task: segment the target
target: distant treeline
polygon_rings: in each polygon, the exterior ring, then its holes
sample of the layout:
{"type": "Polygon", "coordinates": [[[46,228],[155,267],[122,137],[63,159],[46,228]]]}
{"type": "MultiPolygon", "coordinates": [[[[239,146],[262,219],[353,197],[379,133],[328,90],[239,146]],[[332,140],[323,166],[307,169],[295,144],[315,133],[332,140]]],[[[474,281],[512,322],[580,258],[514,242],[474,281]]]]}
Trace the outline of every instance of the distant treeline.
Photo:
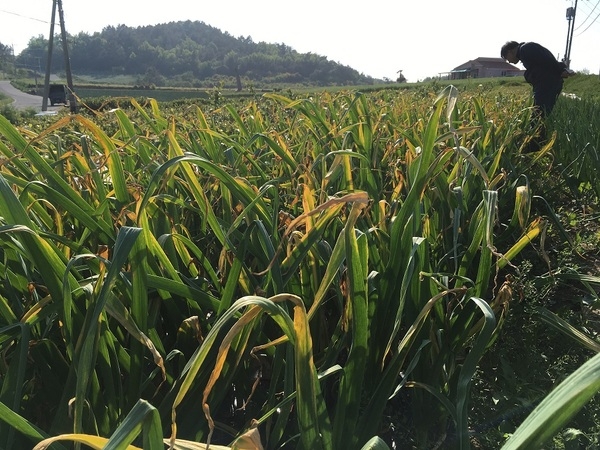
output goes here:
{"type": "MultiPolygon", "coordinates": [[[[67,36],[69,58],[72,72],[76,74],[121,75],[135,75],[139,84],[191,86],[204,85],[207,80],[218,82],[234,80],[240,88],[241,79],[258,84],[287,84],[292,83],[312,85],[350,85],[371,84],[378,81],[351,68],[329,60],[325,57],[311,53],[299,53],[285,44],[255,43],[250,36],[236,38],[227,33],[199,21],[182,21],[134,28],[122,25],[109,26],[93,34],[82,33],[67,36]]],[[[45,70],[48,53],[48,39],[41,35],[31,39],[27,48],[15,57],[15,66],[45,70]]],[[[58,33],[55,38],[52,59],[52,73],[65,73],[65,61],[61,37],[58,33]]]]}

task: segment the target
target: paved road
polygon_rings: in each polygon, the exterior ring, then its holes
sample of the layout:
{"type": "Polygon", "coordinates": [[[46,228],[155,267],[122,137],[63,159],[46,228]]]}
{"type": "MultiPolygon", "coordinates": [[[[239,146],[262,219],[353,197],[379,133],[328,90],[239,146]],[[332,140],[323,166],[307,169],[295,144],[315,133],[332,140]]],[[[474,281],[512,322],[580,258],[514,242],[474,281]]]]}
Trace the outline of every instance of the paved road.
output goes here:
{"type": "MultiPolygon", "coordinates": [[[[19,110],[24,110],[32,108],[39,112],[42,110],[43,97],[41,96],[27,94],[17,89],[10,84],[10,81],[0,80],[0,92],[14,99],[12,106],[19,110]]],[[[48,102],[47,111],[58,111],[65,106],[60,105],[51,106],[48,102]]]]}

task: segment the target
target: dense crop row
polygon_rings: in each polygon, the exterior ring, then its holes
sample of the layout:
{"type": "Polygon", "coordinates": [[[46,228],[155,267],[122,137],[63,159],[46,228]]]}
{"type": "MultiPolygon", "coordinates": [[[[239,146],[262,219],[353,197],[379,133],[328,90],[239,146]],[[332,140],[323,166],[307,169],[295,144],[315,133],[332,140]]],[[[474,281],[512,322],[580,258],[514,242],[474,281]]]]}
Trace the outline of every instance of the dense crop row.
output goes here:
{"type": "MultiPolygon", "coordinates": [[[[210,110],[194,106],[162,110],[155,101],[90,117],[67,115],[41,130],[35,122],[16,128],[0,116],[0,239],[2,243],[0,302],[1,400],[0,447],[28,446],[49,437],[90,442],[90,435],[103,436],[116,446],[134,442],[150,449],[187,441],[229,444],[246,431],[242,440],[262,441],[264,448],[346,449],[388,443],[386,409],[389,399],[408,393],[404,413],[414,425],[413,443],[427,449],[438,442],[469,449],[469,403],[471,384],[478,362],[497,337],[515,294],[512,282],[513,260],[544,232],[548,218],[531,215],[532,194],[526,169],[550,150],[552,142],[536,156],[524,160],[519,151],[527,145],[529,114],[524,97],[493,97],[483,89],[463,99],[449,86],[437,98],[421,92],[327,93],[296,99],[275,94],[210,110]]],[[[565,421],[541,422],[550,433],[565,421]]]]}

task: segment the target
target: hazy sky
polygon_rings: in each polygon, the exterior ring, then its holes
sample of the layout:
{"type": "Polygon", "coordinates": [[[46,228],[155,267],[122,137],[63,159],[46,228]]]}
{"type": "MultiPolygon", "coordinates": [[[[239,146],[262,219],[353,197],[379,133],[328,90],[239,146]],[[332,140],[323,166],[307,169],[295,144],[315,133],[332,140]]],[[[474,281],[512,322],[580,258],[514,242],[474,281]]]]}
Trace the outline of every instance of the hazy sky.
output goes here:
{"type": "MultiPolygon", "coordinates": [[[[312,52],[376,78],[396,79],[399,69],[412,82],[448,71],[476,57],[499,57],[500,46],[508,40],[535,41],[547,47],[560,59],[565,55],[569,22],[566,18],[566,9],[574,4],[574,0],[506,0],[499,2],[480,0],[373,0],[359,3],[349,0],[306,0],[293,2],[278,0],[216,0],[212,2],[183,0],[62,0],[66,29],[69,34],[101,32],[105,26],[122,24],[133,27],[186,20],[201,21],[235,37],[251,37],[254,42],[283,43],[302,53],[312,52]]],[[[25,48],[30,38],[42,35],[48,39],[53,0],[0,0],[0,42],[5,45],[13,45],[16,55],[25,48]]],[[[571,69],[600,73],[600,0],[578,0],[571,52],[571,69]]]]}

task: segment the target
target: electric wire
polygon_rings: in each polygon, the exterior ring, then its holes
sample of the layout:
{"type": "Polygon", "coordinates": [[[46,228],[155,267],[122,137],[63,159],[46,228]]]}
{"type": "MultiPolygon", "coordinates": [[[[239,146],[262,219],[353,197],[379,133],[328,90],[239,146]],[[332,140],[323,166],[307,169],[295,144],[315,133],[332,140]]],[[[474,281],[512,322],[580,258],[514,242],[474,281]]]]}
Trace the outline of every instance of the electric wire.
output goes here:
{"type": "Polygon", "coordinates": [[[591,23],[582,31],[575,36],[579,36],[585,32],[597,21],[600,16],[600,12],[599,12],[591,23]]]}
{"type": "Polygon", "coordinates": [[[600,0],[598,0],[598,1],[593,8],[587,15],[583,22],[582,22],[573,30],[576,31],[583,26],[592,15],[600,4],[600,0]]]}
{"type": "Polygon", "coordinates": [[[13,12],[2,9],[0,9],[0,13],[1,12],[19,17],[39,22],[48,24],[50,23],[49,21],[36,18],[28,16],[13,12]]]}

